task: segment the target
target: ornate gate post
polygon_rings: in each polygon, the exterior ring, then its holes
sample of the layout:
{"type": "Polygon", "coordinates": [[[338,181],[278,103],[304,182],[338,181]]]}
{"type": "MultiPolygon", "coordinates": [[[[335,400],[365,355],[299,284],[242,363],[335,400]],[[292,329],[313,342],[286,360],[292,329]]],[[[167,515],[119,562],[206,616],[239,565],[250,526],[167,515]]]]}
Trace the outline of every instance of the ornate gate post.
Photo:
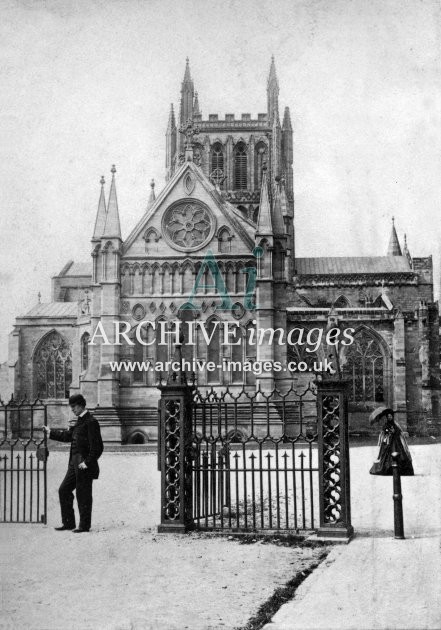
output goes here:
{"type": "Polygon", "coordinates": [[[319,537],[349,540],[353,534],[353,528],[351,524],[350,479],[348,427],[347,381],[329,379],[317,383],[318,439],[320,514],[320,525],[317,533],[319,537]]]}
{"type": "Polygon", "coordinates": [[[175,356],[172,367],[179,368],[170,372],[166,385],[160,385],[161,394],[160,405],[160,433],[159,438],[161,481],[161,522],[158,526],[158,533],[183,533],[193,527],[192,511],[192,491],[191,462],[188,457],[191,444],[191,419],[192,393],[193,387],[188,385],[185,373],[182,369],[182,363],[181,344],[176,344],[175,356]]]}

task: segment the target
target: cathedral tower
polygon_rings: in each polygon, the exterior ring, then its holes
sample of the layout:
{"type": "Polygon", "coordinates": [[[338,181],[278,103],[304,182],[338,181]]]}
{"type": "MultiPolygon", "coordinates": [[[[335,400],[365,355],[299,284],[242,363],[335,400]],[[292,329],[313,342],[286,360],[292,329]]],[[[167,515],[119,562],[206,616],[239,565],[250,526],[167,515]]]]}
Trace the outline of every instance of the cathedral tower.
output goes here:
{"type": "MultiPolygon", "coordinates": [[[[242,113],[240,118],[229,112],[221,119],[218,114],[210,114],[204,118],[201,113],[198,93],[194,91],[194,84],[191,76],[189,60],[187,59],[181,90],[180,107],[180,125],[185,124],[190,117],[198,130],[194,138],[194,161],[219,189],[224,199],[238,208],[246,219],[257,225],[259,212],[263,165],[267,166],[268,193],[271,204],[278,186],[276,179],[282,181],[286,205],[284,218],[289,239],[290,256],[294,256],[293,144],[293,133],[289,109],[285,107],[282,125],[279,116],[279,86],[274,58],[272,57],[267,82],[267,111],[254,117],[249,113],[242,113]]],[[[166,136],[166,176],[168,181],[184,161],[184,135],[178,131],[172,106],[169,115],[166,136]]]]}

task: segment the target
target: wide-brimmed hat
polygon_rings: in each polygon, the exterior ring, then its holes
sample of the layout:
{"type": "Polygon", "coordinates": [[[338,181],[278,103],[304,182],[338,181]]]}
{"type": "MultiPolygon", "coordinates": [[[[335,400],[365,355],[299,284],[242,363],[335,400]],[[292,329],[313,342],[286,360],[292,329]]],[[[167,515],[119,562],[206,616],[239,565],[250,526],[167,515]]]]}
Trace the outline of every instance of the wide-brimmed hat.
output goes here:
{"type": "Polygon", "coordinates": [[[389,413],[393,415],[394,413],[393,409],[383,406],[381,406],[377,408],[370,414],[369,418],[369,422],[371,426],[373,424],[381,418],[389,413]]]}

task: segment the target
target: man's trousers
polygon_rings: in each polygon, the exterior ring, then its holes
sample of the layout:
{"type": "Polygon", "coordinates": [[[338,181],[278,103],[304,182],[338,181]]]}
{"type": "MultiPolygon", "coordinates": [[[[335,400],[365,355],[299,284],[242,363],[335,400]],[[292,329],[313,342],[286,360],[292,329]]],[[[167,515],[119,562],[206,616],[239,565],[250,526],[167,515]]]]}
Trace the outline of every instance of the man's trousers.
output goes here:
{"type": "Polygon", "coordinates": [[[79,513],[80,517],[79,528],[89,530],[91,525],[92,499],[92,487],[93,479],[89,470],[79,468],[82,458],[80,454],[76,454],[71,457],[66,475],[59,488],[59,497],[61,510],[62,524],[67,528],[75,528],[75,515],[73,507],[74,496],[72,491],[76,489],[76,495],[79,513]]]}

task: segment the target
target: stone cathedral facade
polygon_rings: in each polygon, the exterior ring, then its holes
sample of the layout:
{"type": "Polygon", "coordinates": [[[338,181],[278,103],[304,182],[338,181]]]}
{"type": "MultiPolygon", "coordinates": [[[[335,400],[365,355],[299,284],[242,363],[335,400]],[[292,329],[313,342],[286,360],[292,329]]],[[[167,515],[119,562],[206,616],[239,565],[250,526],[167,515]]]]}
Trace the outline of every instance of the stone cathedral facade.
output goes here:
{"type": "MultiPolygon", "coordinates": [[[[181,91],[178,121],[171,106],[166,133],[166,187],[156,196],[153,183],[146,211],[127,238],[122,238],[116,187],[116,169],[112,167],[108,196],[102,179],[94,230],[91,240],[91,260],[83,263],[69,262],[52,281],[52,302],[39,304],[18,318],[10,336],[9,385],[15,396],[41,397],[51,403],[53,424],[58,424],[68,417],[67,395],[81,391],[101,422],[106,441],[141,442],[157,438],[158,373],[147,371],[112,371],[110,361],[166,361],[173,356],[172,335],[164,346],[155,342],[152,327],[143,328],[145,346],[135,336],[138,322],[148,320],[167,329],[177,320],[198,320],[213,336],[209,345],[199,330],[192,346],[184,344],[184,357],[211,360],[218,366],[224,358],[236,361],[312,361],[333,356],[338,371],[350,381],[350,430],[354,433],[369,432],[368,415],[374,407],[384,403],[397,410],[399,423],[411,433],[424,433],[438,420],[439,372],[438,305],[434,302],[432,258],[411,257],[406,243],[402,249],[393,224],[388,250],[371,257],[331,258],[296,258],[295,238],[293,163],[293,130],[288,106],[280,117],[278,78],[273,58],[268,76],[266,110],[254,116],[248,113],[203,116],[187,60],[181,91]],[[318,347],[274,343],[250,344],[250,329],[279,329],[313,335],[332,326],[353,329],[354,343],[334,349],[322,344],[318,347]],[[233,338],[242,343],[228,346],[222,345],[222,327],[227,320],[239,323],[233,338]],[[219,273],[230,300],[229,310],[219,308],[221,301],[212,276],[219,273]],[[115,346],[114,320],[124,322],[129,341],[115,346]],[[98,324],[111,343],[103,344],[103,335],[90,344],[98,324]],[[208,255],[216,260],[216,271],[203,265],[208,255]],[[253,300],[246,294],[252,278],[253,300]]],[[[269,371],[261,374],[219,369],[197,373],[198,387],[263,389],[303,387],[311,378],[311,373],[269,371]]]]}

